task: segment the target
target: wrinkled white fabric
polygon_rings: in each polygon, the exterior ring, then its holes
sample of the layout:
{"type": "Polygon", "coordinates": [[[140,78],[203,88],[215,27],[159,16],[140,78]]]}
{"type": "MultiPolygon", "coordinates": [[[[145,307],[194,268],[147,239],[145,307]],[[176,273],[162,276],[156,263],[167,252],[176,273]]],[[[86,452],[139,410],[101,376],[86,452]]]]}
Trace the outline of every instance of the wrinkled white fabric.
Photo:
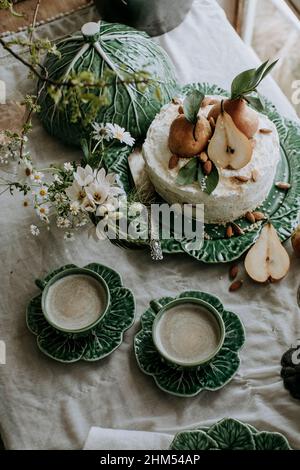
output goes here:
{"type": "MultiPolygon", "coordinates": [[[[280,376],[280,357],[300,335],[300,317],[296,302],[296,292],[299,281],[299,260],[293,258],[291,270],[286,279],[279,284],[256,286],[245,277],[245,286],[234,294],[228,292],[228,265],[209,266],[201,264],[186,255],[168,256],[160,263],[151,261],[149,253],[122,250],[106,242],[95,242],[84,232],[72,243],[64,242],[60,231],[43,232],[37,239],[31,236],[28,226],[36,221],[32,210],[23,208],[21,197],[12,198],[7,193],[0,198],[0,258],[1,262],[0,339],[7,343],[7,365],[0,365],[0,431],[7,449],[81,449],[92,426],[108,428],[174,433],[179,430],[210,424],[224,417],[235,417],[250,423],[260,429],[284,432],[294,447],[300,448],[300,406],[284,388],[280,376]],[[216,392],[203,392],[195,398],[183,399],[168,395],[157,388],[152,378],[143,374],[138,368],[133,351],[133,336],[139,329],[139,318],[152,298],[171,296],[190,289],[205,290],[220,297],[227,308],[239,314],[245,325],[247,340],[241,354],[242,364],[235,378],[223,389],[216,392]],[[102,263],[117,269],[127,285],[135,294],[137,309],[136,323],[125,335],[124,341],[120,348],[103,361],[92,363],[59,364],[46,357],[37,349],[35,337],[27,330],[25,322],[25,308],[30,298],[38,293],[34,279],[63,264],[72,263],[82,266],[93,261],[102,263]]],[[[223,12],[214,1],[196,0],[192,11],[177,29],[156,39],[170,54],[177,68],[181,82],[202,81],[214,82],[228,89],[233,75],[258,63],[255,54],[244,45],[226,20],[223,12]]],[[[31,138],[31,150],[43,167],[51,162],[73,160],[81,155],[78,151],[64,146],[51,137],[36,123],[31,138]]],[[[0,79],[5,80],[9,97],[28,90],[25,68],[3,54],[0,60],[0,79]]],[[[42,34],[54,38],[79,29],[81,24],[96,17],[95,11],[90,8],[38,28],[42,34]]],[[[277,106],[281,113],[294,119],[295,113],[272,79],[268,78],[261,89],[277,106]]]]}
{"type": "Polygon", "coordinates": [[[84,446],[84,450],[165,450],[169,448],[174,436],[169,434],[140,431],[130,431],[124,430],[108,429],[97,427],[92,427],[89,433],[84,446]]]}

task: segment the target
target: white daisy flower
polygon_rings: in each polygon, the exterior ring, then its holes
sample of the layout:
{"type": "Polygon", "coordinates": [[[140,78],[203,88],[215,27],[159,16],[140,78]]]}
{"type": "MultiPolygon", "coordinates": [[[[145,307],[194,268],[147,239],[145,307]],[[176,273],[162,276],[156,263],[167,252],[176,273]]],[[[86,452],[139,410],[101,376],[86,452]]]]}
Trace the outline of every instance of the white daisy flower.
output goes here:
{"type": "Polygon", "coordinates": [[[36,225],[32,224],[31,226],[30,224],[30,231],[33,236],[38,236],[40,234],[40,230],[39,229],[36,225]]]}
{"type": "Polygon", "coordinates": [[[34,191],[34,195],[38,197],[39,198],[43,199],[47,196],[48,192],[48,188],[45,186],[41,186],[35,193],[34,191]]]}
{"type": "Polygon", "coordinates": [[[105,140],[108,141],[111,139],[112,139],[112,134],[107,126],[103,123],[99,124],[95,122],[92,125],[93,129],[92,134],[93,139],[99,141],[97,142],[101,142],[105,140]]]}
{"type": "Polygon", "coordinates": [[[46,221],[48,220],[49,208],[47,205],[36,206],[36,211],[38,215],[42,220],[46,221]]]}
{"type": "Polygon", "coordinates": [[[31,180],[37,183],[40,183],[44,177],[44,174],[41,172],[37,171],[33,171],[30,176],[31,180]]]}
{"type": "Polygon", "coordinates": [[[80,205],[78,201],[74,201],[72,202],[71,202],[70,206],[70,210],[71,214],[75,216],[78,215],[78,214],[80,210],[80,205]]]}
{"type": "Polygon", "coordinates": [[[18,166],[17,177],[18,181],[23,182],[31,178],[33,172],[33,168],[32,164],[30,160],[26,158],[24,158],[19,161],[18,166]]]}
{"type": "Polygon", "coordinates": [[[68,162],[67,162],[65,163],[64,164],[64,170],[68,172],[69,172],[73,171],[73,167],[72,163],[68,162]]]}
{"type": "Polygon", "coordinates": [[[112,124],[108,123],[106,127],[111,133],[114,139],[116,139],[125,144],[129,146],[133,146],[135,142],[135,139],[131,136],[129,132],[128,132],[117,124],[112,124]]]}
{"type": "Polygon", "coordinates": [[[85,189],[83,189],[81,185],[79,185],[77,181],[74,181],[72,185],[73,186],[68,187],[65,191],[67,195],[71,201],[77,201],[82,202],[86,196],[86,192],[85,189]]]}
{"type": "Polygon", "coordinates": [[[84,168],[80,167],[78,167],[76,172],[74,174],[74,178],[78,185],[82,187],[88,186],[89,184],[93,182],[94,178],[94,173],[92,168],[88,165],[84,168]]]}

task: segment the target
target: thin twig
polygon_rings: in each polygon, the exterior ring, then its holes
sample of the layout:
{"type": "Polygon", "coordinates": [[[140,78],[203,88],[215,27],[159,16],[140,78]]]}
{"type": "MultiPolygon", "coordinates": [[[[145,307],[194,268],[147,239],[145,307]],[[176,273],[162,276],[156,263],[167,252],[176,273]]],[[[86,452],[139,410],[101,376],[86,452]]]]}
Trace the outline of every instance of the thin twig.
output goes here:
{"type": "Polygon", "coordinates": [[[29,40],[31,42],[33,40],[34,30],[36,24],[38,11],[41,3],[41,0],[37,0],[37,2],[34,11],[32,23],[31,29],[32,28],[30,33],[29,40]]]}

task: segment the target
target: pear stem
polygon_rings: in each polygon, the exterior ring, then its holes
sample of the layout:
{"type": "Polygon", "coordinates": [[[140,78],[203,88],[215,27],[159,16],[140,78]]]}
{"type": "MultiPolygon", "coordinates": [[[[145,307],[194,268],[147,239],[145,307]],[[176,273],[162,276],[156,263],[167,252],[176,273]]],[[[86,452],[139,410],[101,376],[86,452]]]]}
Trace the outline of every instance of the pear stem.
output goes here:
{"type": "Polygon", "coordinates": [[[221,113],[223,116],[224,112],[224,100],[222,100],[221,103],[221,113]]]}

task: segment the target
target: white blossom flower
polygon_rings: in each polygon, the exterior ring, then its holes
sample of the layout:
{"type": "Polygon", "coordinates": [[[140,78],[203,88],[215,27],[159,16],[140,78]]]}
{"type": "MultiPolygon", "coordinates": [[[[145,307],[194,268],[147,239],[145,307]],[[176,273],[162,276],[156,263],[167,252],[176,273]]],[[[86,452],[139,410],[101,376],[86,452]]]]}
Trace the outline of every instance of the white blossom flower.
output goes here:
{"type": "Polygon", "coordinates": [[[56,220],[57,227],[62,228],[69,228],[71,225],[71,223],[69,219],[59,216],[56,220]]]}
{"type": "Polygon", "coordinates": [[[56,183],[61,184],[63,181],[60,176],[56,173],[54,176],[54,178],[53,178],[56,183]]]}
{"type": "Polygon", "coordinates": [[[65,162],[67,163],[64,163],[64,170],[68,172],[74,171],[73,170],[73,164],[69,162],[65,162]]]}
{"type": "Polygon", "coordinates": [[[39,187],[37,191],[33,193],[35,194],[34,195],[38,197],[39,198],[43,199],[46,198],[46,197],[48,193],[48,189],[47,187],[43,185],[44,186],[39,187]]]}
{"type": "Polygon", "coordinates": [[[103,123],[99,124],[95,122],[92,125],[93,129],[92,134],[93,139],[99,141],[97,142],[101,142],[105,140],[108,141],[111,139],[112,139],[112,134],[108,127],[103,123]]]}
{"type": "Polygon", "coordinates": [[[120,142],[130,146],[133,146],[135,142],[135,139],[131,136],[129,132],[128,132],[117,124],[112,124],[108,123],[106,127],[110,132],[114,139],[116,139],[120,141],[120,142]]]}
{"type": "Polygon", "coordinates": [[[64,236],[64,240],[72,242],[70,241],[74,241],[75,238],[73,233],[71,232],[65,232],[64,236]]]}
{"type": "Polygon", "coordinates": [[[48,220],[49,208],[47,205],[40,205],[36,207],[36,211],[39,217],[43,220],[47,222],[48,220]]]}
{"type": "Polygon", "coordinates": [[[68,187],[65,191],[67,195],[71,201],[77,201],[82,202],[86,196],[86,192],[85,189],[83,189],[82,185],[79,185],[77,181],[74,181],[72,185],[73,186],[68,187]]]}
{"type": "Polygon", "coordinates": [[[94,178],[94,172],[92,168],[88,165],[84,168],[80,167],[78,167],[76,172],[74,174],[74,178],[78,185],[82,187],[88,186],[89,184],[93,182],[94,178]]]}
{"type": "Polygon", "coordinates": [[[89,197],[85,197],[81,204],[81,206],[85,211],[90,212],[95,212],[96,208],[95,202],[90,198],[89,197]]]}
{"type": "Polygon", "coordinates": [[[96,175],[95,181],[86,188],[86,192],[89,198],[95,202],[95,204],[101,204],[106,201],[108,197],[120,195],[122,191],[120,187],[112,185],[115,183],[115,175],[113,174],[106,175],[106,172],[104,168],[101,168],[96,175]]]}
{"type": "Polygon", "coordinates": [[[80,205],[78,201],[74,201],[72,202],[71,202],[70,206],[70,210],[71,214],[75,216],[78,215],[78,214],[80,210],[80,205]]]}
{"type": "Polygon", "coordinates": [[[24,158],[19,161],[18,166],[17,177],[18,181],[23,182],[31,178],[33,171],[33,166],[30,160],[26,158],[24,158]]]}
{"type": "Polygon", "coordinates": [[[30,176],[31,180],[37,183],[40,183],[44,177],[44,174],[42,172],[36,171],[34,170],[31,174],[30,176]]]}
{"type": "Polygon", "coordinates": [[[57,204],[62,204],[66,202],[67,202],[67,197],[64,193],[56,192],[54,196],[54,199],[57,204]]]}
{"type": "Polygon", "coordinates": [[[32,224],[31,226],[30,224],[30,230],[32,235],[34,236],[38,236],[40,234],[40,230],[39,229],[36,225],[32,224]]]}

